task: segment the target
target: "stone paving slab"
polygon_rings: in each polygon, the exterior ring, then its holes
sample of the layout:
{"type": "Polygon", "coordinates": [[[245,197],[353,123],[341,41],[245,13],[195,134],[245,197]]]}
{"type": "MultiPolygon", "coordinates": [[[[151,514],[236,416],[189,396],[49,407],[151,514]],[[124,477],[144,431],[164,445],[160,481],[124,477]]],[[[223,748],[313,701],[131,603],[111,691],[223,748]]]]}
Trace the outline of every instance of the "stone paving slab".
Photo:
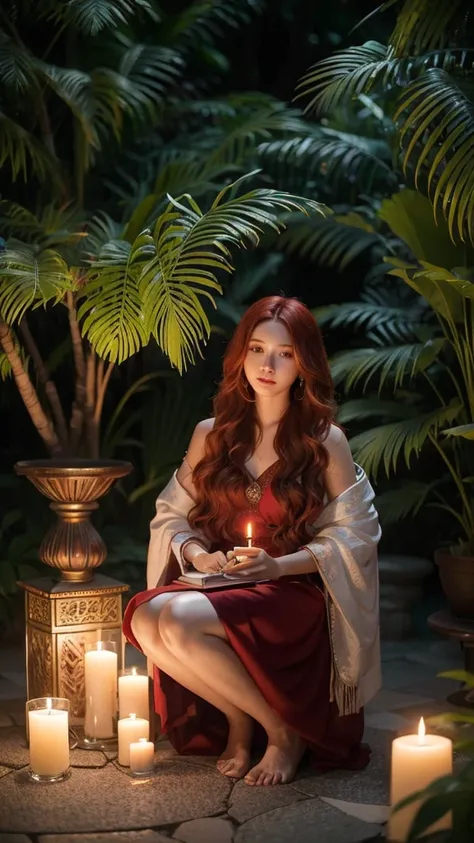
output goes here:
{"type": "Polygon", "coordinates": [[[244,822],[254,817],[285,805],[289,805],[307,798],[306,794],[301,793],[290,784],[285,784],[274,787],[250,787],[240,780],[235,785],[232,791],[228,812],[230,816],[240,823],[244,822]]]}
{"type": "Polygon", "coordinates": [[[183,843],[232,843],[234,829],[231,823],[227,820],[220,818],[201,818],[203,819],[194,820],[181,824],[172,835],[174,839],[183,843]]]}
{"type": "Polygon", "coordinates": [[[234,843],[296,843],[314,843],[319,840],[325,843],[362,843],[378,836],[383,831],[380,825],[369,823],[343,813],[336,808],[325,803],[320,799],[308,799],[304,801],[271,811],[253,818],[241,825],[234,836],[234,843]]]}
{"type": "MultiPolygon", "coordinates": [[[[170,843],[170,838],[151,829],[143,829],[145,830],[122,832],[111,832],[92,834],[72,834],[60,835],[56,834],[48,835],[40,835],[38,838],[38,843],[170,843]]],[[[0,843],[5,843],[2,838],[0,843]]]]}
{"type": "Polygon", "coordinates": [[[148,828],[224,813],[232,784],[217,772],[180,763],[164,762],[161,771],[158,767],[155,776],[145,779],[134,779],[111,764],[102,769],[75,768],[69,780],[53,785],[43,785],[28,781],[26,771],[18,771],[2,780],[2,798],[0,804],[0,828],[5,831],[41,834],[52,833],[116,831],[118,823],[120,830],[148,828]]]}

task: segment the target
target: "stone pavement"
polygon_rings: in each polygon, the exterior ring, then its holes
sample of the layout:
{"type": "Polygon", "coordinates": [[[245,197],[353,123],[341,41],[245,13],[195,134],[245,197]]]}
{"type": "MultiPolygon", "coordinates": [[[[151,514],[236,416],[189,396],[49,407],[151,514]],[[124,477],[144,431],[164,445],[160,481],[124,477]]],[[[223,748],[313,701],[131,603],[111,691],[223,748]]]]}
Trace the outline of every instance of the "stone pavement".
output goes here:
{"type": "MultiPolygon", "coordinates": [[[[457,683],[435,677],[438,671],[462,667],[461,652],[456,644],[433,637],[398,642],[383,642],[384,687],[366,709],[366,740],[372,747],[372,761],[363,772],[337,771],[320,775],[308,768],[301,769],[293,783],[269,788],[253,788],[227,780],[214,769],[215,759],[199,757],[178,757],[166,739],[156,743],[156,767],[154,776],[143,780],[132,779],[117,763],[115,753],[78,750],[71,751],[72,775],[68,781],[53,785],[30,784],[25,775],[28,761],[24,727],[26,690],[22,649],[3,649],[0,658],[0,843],[159,843],[170,843],[170,839],[189,843],[356,843],[385,840],[384,827],[387,815],[390,744],[395,735],[416,731],[419,718],[451,709],[445,701],[446,694],[459,687],[457,683]]],[[[136,651],[127,652],[127,663],[137,663],[136,651]]],[[[456,766],[464,761],[458,757],[456,766]]]]}

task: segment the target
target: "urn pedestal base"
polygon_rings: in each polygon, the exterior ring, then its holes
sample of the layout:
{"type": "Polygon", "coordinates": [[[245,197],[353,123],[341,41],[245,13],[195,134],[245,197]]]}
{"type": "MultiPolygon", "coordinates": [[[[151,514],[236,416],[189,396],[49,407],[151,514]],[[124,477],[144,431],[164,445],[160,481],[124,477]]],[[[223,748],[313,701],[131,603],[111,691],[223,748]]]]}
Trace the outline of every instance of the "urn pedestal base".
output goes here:
{"type": "Polygon", "coordinates": [[[68,698],[70,705],[70,725],[83,725],[85,714],[84,661],[85,643],[100,640],[108,640],[116,642],[119,671],[124,665],[124,639],[122,633],[122,606],[123,594],[129,591],[129,586],[103,574],[97,573],[88,583],[58,581],[49,576],[18,583],[25,593],[27,698],[50,697],[68,698]]]}

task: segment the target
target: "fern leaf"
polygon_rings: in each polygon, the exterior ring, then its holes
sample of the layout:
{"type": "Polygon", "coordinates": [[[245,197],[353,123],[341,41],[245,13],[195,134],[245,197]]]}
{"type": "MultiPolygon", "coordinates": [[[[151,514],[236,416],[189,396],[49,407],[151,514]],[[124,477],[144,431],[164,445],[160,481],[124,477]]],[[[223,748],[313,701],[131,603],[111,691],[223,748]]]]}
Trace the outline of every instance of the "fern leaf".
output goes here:
{"type": "Polygon", "coordinates": [[[141,11],[146,13],[156,21],[159,19],[155,6],[147,0],[60,0],[55,6],[52,16],[57,22],[62,21],[67,24],[74,27],[88,35],[95,36],[104,29],[116,27],[127,23],[129,18],[141,11]]]}
{"type": "Polygon", "coordinates": [[[396,24],[389,41],[397,56],[415,56],[444,47],[451,39],[454,31],[462,25],[464,17],[469,10],[469,4],[463,0],[406,0],[398,14],[396,24]]]}
{"type": "Polygon", "coordinates": [[[439,345],[430,341],[428,343],[416,342],[389,348],[363,348],[340,352],[331,359],[331,371],[333,379],[336,384],[343,384],[345,389],[349,391],[363,380],[362,389],[365,390],[372,379],[377,376],[379,394],[389,377],[394,390],[402,385],[406,379],[412,379],[416,373],[429,366],[439,351],[439,345]]]}
{"type": "Polygon", "coordinates": [[[291,254],[297,254],[323,266],[330,266],[342,271],[358,256],[380,244],[380,238],[376,232],[364,230],[362,227],[346,224],[344,217],[330,217],[321,219],[316,218],[290,221],[286,231],[282,234],[277,247],[291,254]]]}

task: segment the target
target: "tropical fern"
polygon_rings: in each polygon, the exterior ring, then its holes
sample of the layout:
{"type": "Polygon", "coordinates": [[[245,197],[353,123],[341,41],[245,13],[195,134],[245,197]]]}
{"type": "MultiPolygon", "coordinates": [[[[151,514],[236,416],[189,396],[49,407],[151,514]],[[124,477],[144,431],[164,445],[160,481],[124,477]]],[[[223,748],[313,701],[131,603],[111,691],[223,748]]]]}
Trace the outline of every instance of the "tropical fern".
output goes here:
{"type": "Polygon", "coordinates": [[[289,222],[287,230],[282,234],[277,247],[291,254],[296,254],[324,266],[330,266],[342,271],[357,257],[364,252],[372,250],[376,247],[382,245],[380,235],[354,210],[351,214],[330,216],[324,219],[313,218],[301,220],[297,218],[289,222]]]}
{"type": "Polygon", "coordinates": [[[425,371],[437,357],[444,343],[444,337],[434,340],[430,339],[425,342],[415,342],[403,344],[394,347],[362,348],[353,349],[335,354],[331,361],[331,370],[334,382],[338,385],[343,383],[345,390],[350,390],[360,383],[364,391],[372,378],[377,377],[379,395],[388,380],[393,391],[404,384],[405,380],[410,380],[419,372],[425,371]]]}

